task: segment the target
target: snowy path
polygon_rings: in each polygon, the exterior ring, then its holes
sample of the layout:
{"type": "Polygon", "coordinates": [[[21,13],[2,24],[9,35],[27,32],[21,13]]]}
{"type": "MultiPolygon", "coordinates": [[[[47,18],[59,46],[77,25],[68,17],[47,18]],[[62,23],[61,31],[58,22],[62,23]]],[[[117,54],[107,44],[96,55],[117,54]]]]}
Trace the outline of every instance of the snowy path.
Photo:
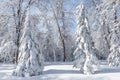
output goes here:
{"type": "Polygon", "coordinates": [[[11,75],[11,73],[15,67],[15,65],[9,64],[0,64],[0,80],[2,79],[6,79],[7,80],[6,78],[10,77],[11,75]]]}
{"type": "Polygon", "coordinates": [[[15,65],[7,64],[0,64],[0,80],[120,80],[120,69],[108,68],[108,66],[104,65],[102,65],[102,69],[95,74],[91,75],[84,75],[79,72],[79,70],[73,68],[71,63],[54,63],[50,64],[46,63],[46,64],[43,75],[34,77],[30,77],[30,78],[28,77],[24,78],[20,77],[16,77],[12,76],[11,75],[12,72],[15,67],[15,65]]]}

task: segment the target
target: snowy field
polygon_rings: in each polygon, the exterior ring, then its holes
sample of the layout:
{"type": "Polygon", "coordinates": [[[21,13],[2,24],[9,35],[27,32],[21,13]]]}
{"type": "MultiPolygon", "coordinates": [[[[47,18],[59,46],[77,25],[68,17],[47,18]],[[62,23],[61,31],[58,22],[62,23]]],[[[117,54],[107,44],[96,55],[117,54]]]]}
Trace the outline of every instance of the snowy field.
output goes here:
{"type": "Polygon", "coordinates": [[[101,68],[98,72],[95,73],[97,74],[89,75],[84,75],[81,73],[80,73],[78,69],[73,68],[73,67],[72,63],[48,63],[44,64],[47,66],[45,66],[43,75],[39,76],[31,77],[24,77],[26,78],[11,76],[12,71],[15,69],[15,65],[9,64],[2,64],[1,62],[0,67],[0,80],[120,80],[120,69],[115,68],[111,68],[106,65],[106,63],[102,63],[101,68]]]}

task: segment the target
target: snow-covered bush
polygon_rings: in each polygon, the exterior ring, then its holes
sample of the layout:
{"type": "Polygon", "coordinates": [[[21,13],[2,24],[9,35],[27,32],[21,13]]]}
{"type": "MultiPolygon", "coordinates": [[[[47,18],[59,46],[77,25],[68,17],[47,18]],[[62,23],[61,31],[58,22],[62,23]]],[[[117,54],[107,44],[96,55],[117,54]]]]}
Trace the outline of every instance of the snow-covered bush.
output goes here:
{"type": "Polygon", "coordinates": [[[4,44],[4,45],[0,47],[0,61],[5,62],[14,62],[15,58],[15,54],[16,54],[17,47],[13,41],[9,41],[5,43],[4,44]]]}
{"type": "Polygon", "coordinates": [[[108,58],[109,66],[117,66],[115,67],[120,66],[120,46],[114,45],[110,48],[110,54],[108,58]]]}

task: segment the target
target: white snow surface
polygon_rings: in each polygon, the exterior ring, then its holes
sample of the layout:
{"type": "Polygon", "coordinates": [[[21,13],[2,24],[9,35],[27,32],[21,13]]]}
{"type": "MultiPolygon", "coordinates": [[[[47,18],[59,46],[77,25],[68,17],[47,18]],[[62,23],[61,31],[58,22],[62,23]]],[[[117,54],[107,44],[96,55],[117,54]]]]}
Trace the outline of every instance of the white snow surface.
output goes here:
{"type": "Polygon", "coordinates": [[[102,63],[101,68],[101,69],[94,74],[90,75],[85,75],[81,73],[78,69],[74,68],[73,67],[73,63],[71,63],[67,62],[67,63],[58,62],[54,63],[56,62],[52,63],[45,63],[45,66],[43,74],[39,76],[29,77],[19,77],[11,76],[12,71],[15,69],[15,65],[11,64],[6,64],[0,63],[0,80],[120,80],[120,69],[118,68],[111,68],[107,66],[105,62],[102,63]]]}

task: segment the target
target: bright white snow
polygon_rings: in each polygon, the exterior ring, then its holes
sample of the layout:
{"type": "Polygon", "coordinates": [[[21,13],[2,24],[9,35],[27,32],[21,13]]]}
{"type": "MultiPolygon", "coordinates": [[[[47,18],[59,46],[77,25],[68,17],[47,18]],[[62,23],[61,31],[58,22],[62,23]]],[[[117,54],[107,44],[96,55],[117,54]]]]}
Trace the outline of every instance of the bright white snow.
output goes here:
{"type": "Polygon", "coordinates": [[[45,63],[45,67],[43,75],[39,76],[29,77],[21,77],[11,76],[12,71],[15,69],[15,65],[9,64],[0,64],[0,80],[120,80],[120,69],[115,68],[111,68],[107,66],[105,62],[103,64],[102,62],[101,68],[102,69],[97,72],[95,73],[97,74],[89,75],[85,75],[81,73],[80,73],[78,69],[73,68],[73,64],[71,63],[60,63],[56,62],[58,63],[45,63]]]}

